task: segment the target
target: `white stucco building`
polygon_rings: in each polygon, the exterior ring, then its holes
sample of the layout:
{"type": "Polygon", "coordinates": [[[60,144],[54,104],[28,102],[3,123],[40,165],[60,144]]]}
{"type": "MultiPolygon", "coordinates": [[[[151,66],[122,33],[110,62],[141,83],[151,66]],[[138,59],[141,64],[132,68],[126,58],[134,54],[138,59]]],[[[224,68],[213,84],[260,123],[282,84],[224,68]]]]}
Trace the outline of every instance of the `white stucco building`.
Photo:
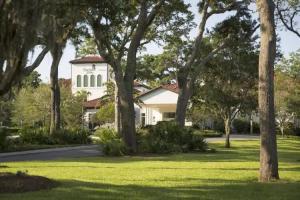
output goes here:
{"type": "Polygon", "coordinates": [[[71,65],[72,93],[75,94],[80,91],[84,91],[88,92],[88,100],[91,100],[102,97],[105,93],[106,88],[104,84],[111,79],[111,73],[109,65],[99,56],[88,56],[70,61],[71,65]]]}
{"type": "MultiPolygon", "coordinates": [[[[140,118],[139,123],[141,126],[150,125],[155,125],[157,122],[162,121],[168,121],[173,120],[175,119],[175,115],[178,96],[178,92],[179,92],[177,84],[166,84],[168,85],[163,85],[161,86],[148,91],[148,92],[144,93],[139,96],[138,97],[141,103],[139,104],[140,108],[140,118]]],[[[189,122],[186,122],[187,127],[188,126],[192,124],[189,122]]]]}
{"type": "MultiPolygon", "coordinates": [[[[99,56],[87,56],[70,61],[72,72],[71,71],[72,82],[71,86],[73,95],[84,90],[89,93],[87,101],[84,103],[85,111],[85,120],[89,122],[93,114],[95,114],[101,105],[100,98],[105,95],[106,88],[105,83],[112,79],[112,72],[110,66],[99,56]]],[[[175,114],[178,95],[178,89],[177,84],[171,84],[165,85],[152,89],[146,85],[139,82],[134,82],[134,88],[140,95],[136,98],[139,98],[138,104],[135,105],[136,126],[154,125],[159,121],[167,121],[175,119],[175,114]]],[[[186,122],[186,125],[190,125],[191,123],[186,122]]]]}

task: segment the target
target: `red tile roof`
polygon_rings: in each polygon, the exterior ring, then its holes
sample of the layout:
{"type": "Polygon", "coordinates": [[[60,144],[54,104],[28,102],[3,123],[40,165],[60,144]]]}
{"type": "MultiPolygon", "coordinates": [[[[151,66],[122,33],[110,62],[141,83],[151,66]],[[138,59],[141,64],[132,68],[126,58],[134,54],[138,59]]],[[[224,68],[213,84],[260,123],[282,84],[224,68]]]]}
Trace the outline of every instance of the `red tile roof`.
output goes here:
{"type": "Polygon", "coordinates": [[[152,89],[150,87],[136,80],[134,82],[134,87],[143,87],[148,89],[152,89]]]}
{"type": "Polygon", "coordinates": [[[76,64],[91,63],[105,63],[104,57],[103,59],[101,56],[86,56],[84,57],[78,58],[70,61],[71,64],[76,64]]]}
{"type": "Polygon", "coordinates": [[[58,81],[61,87],[62,86],[63,86],[67,88],[71,88],[71,79],[68,79],[60,78],[58,81]]]}
{"type": "Polygon", "coordinates": [[[86,108],[96,109],[100,107],[101,103],[101,102],[100,98],[96,98],[98,99],[94,99],[89,101],[84,102],[83,106],[86,108]]]}
{"type": "Polygon", "coordinates": [[[167,90],[177,93],[179,93],[179,88],[177,83],[172,84],[162,85],[161,87],[167,90]]]}

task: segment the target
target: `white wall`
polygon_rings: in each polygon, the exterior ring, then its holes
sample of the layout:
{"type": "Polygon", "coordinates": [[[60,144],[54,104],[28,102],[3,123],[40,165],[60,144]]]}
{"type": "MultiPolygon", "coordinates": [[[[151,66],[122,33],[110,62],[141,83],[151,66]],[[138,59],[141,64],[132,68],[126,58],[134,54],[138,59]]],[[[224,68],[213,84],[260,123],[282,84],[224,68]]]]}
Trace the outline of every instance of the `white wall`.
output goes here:
{"type": "MultiPolygon", "coordinates": [[[[178,96],[178,94],[174,92],[161,88],[158,89],[148,93],[141,97],[140,98],[141,102],[142,101],[140,113],[145,113],[146,118],[145,123],[147,125],[154,125],[158,122],[166,119],[163,119],[163,113],[167,112],[171,112],[175,113],[176,112],[176,108],[178,96]]],[[[187,121],[185,123],[186,126],[191,126],[192,124],[191,122],[187,121]]],[[[140,118],[140,124],[142,123],[141,120],[141,115],[140,118]]]]}
{"type": "Polygon", "coordinates": [[[108,64],[104,63],[95,63],[95,69],[92,68],[93,63],[89,63],[87,64],[73,64],[71,65],[72,73],[71,71],[72,85],[72,93],[74,94],[78,92],[79,91],[86,91],[90,93],[89,97],[88,95],[88,100],[99,98],[104,95],[105,95],[106,86],[103,84],[106,83],[109,79],[109,74],[108,70],[109,70],[108,64]],[[95,87],[90,87],[90,78],[91,74],[95,76],[95,87]],[[97,75],[101,75],[102,77],[102,85],[101,87],[97,87],[97,75]],[[83,78],[84,74],[88,76],[88,87],[83,87],[83,82],[84,84],[83,78]],[[77,87],[77,75],[81,75],[81,87],[77,87]]]}
{"type": "Polygon", "coordinates": [[[149,93],[150,94],[145,94],[144,96],[140,97],[140,100],[145,104],[177,104],[178,94],[174,92],[161,88],[158,89],[154,91],[149,93]]]}
{"type": "Polygon", "coordinates": [[[95,113],[99,110],[97,109],[87,109],[84,114],[84,120],[87,124],[91,119],[90,120],[90,115],[92,115],[97,114],[95,113]]]}
{"type": "Polygon", "coordinates": [[[176,104],[172,104],[156,105],[149,105],[143,104],[141,107],[140,112],[140,119],[138,124],[141,125],[141,114],[144,113],[145,113],[146,118],[145,123],[145,125],[155,125],[157,122],[165,120],[163,118],[163,113],[166,112],[175,112],[176,110],[176,104]]]}

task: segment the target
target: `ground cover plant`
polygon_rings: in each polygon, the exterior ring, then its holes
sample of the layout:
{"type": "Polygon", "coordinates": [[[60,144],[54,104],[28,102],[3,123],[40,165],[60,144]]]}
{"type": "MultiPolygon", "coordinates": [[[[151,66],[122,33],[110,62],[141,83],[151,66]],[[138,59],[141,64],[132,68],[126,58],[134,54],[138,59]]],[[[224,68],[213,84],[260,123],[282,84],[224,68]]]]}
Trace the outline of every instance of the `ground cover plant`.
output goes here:
{"type": "Polygon", "coordinates": [[[217,153],[184,153],[164,155],[144,156],[101,157],[55,160],[47,161],[13,162],[1,163],[0,172],[7,172],[28,171],[28,175],[36,175],[43,176],[58,182],[59,186],[50,190],[45,190],[20,194],[0,194],[0,199],[21,200],[60,199],[68,200],[75,199],[144,199],[148,200],[157,199],[211,199],[233,200],[237,199],[250,200],[254,199],[259,200],[275,200],[280,199],[289,200],[300,199],[300,139],[294,138],[278,138],[280,181],[268,183],[260,183],[257,178],[259,167],[259,140],[241,141],[232,141],[232,146],[229,150],[223,147],[223,142],[209,143],[210,148],[216,148],[217,153]]]}
{"type": "MultiPolygon", "coordinates": [[[[180,127],[176,122],[170,121],[161,121],[155,125],[142,128],[137,131],[137,154],[145,154],[152,153],[159,154],[163,153],[194,152],[203,152],[208,150],[207,144],[205,141],[203,136],[197,132],[196,134],[192,128],[180,127]]],[[[126,155],[130,154],[130,152],[123,141],[121,136],[113,129],[105,128],[101,128],[96,131],[94,135],[99,138],[98,142],[100,143],[102,151],[105,155],[116,156],[126,155]]]]}
{"type": "Polygon", "coordinates": [[[49,133],[49,129],[45,128],[29,128],[25,127],[15,132],[10,132],[3,128],[0,128],[0,152],[8,152],[29,150],[62,147],[71,146],[83,144],[87,144],[91,143],[90,134],[91,136],[91,131],[84,129],[62,129],[50,135],[49,133]]]}

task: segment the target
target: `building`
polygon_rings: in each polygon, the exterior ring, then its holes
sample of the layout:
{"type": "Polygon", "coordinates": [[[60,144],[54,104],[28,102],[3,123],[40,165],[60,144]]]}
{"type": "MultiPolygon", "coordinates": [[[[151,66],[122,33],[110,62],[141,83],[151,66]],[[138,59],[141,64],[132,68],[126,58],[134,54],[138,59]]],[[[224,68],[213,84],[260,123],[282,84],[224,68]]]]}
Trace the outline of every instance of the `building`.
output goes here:
{"type": "MultiPolygon", "coordinates": [[[[139,123],[141,126],[150,125],[154,125],[159,121],[167,121],[174,120],[175,118],[176,109],[178,96],[178,92],[179,92],[177,84],[169,84],[167,85],[163,85],[148,91],[144,93],[139,96],[138,97],[141,103],[139,104],[140,108],[140,118],[139,123]]],[[[191,123],[186,121],[186,125],[191,125],[191,123]]]]}
{"type": "MultiPolygon", "coordinates": [[[[97,112],[101,105],[101,99],[105,94],[106,88],[105,84],[112,79],[112,71],[109,65],[105,62],[103,58],[99,56],[87,56],[70,61],[72,72],[71,71],[72,82],[71,86],[73,94],[84,91],[89,94],[86,102],[84,102],[85,112],[85,118],[86,122],[90,121],[92,116],[97,112]]],[[[135,103],[136,123],[137,126],[154,125],[159,121],[167,121],[175,119],[175,114],[178,95],[178,88],[177,84],[171,84],[165,85],[152,89],[148,86],[142,83],[135,81],[134,84],[134,90],[139,94],[137,97],[139,103],[135,103]]],[[[186,121],[186,125],[190,125],[192,124],[186,121]]]]}
{"type": "Polygon", "coordinates": [[[88,100],[93,100],[102,97],[105,93],[106,88],[105,83],[109,81],[112,77],[111,74],[111,70],[108,64],[104,62],[103,58],[99,56],[88,56],[70,61],[71,65],[72,92],[74,94],[81,91],[85,91],[88,92],[88,100]]]}

